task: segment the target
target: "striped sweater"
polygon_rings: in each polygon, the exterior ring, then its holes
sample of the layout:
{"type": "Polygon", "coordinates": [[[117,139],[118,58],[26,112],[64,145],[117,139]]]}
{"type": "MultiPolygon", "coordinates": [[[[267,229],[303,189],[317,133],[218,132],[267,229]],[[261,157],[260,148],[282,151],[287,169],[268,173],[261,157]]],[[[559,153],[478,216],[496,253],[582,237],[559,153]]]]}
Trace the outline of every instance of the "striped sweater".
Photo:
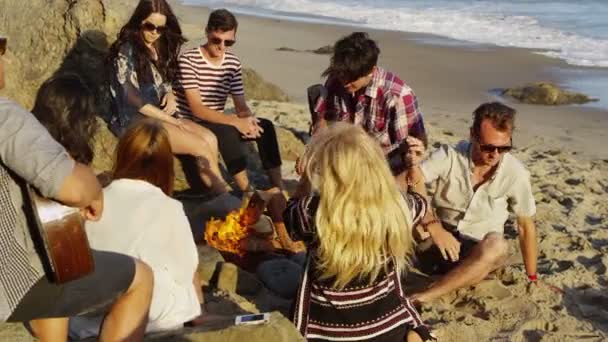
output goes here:
{"type": "MultiPolygon", "coordinates": [[[[285,223],[294,239],[301,239],[308,243],[310,254],[296,300],[294,310],[294,323],[304,337],[311,341],[404,341],[408,331],[414,330],[425,340],[433,339],[410,300],[404,294],[399,274],[394,270],[393,263],[389,260],[385,269],[370,286],[366,280],[352,280],[342,291],[331,288],[334,279],[319,280],[315,254],[316,236],[314,220],[319,201],[319,196],[311,196],[296,200],[290,200],[284,215],[285,223]]],[[[418,222],[426,213],[426,203],[423,198],[416,194],[407,196],[414,218],[414,222],[418,222]]]]}

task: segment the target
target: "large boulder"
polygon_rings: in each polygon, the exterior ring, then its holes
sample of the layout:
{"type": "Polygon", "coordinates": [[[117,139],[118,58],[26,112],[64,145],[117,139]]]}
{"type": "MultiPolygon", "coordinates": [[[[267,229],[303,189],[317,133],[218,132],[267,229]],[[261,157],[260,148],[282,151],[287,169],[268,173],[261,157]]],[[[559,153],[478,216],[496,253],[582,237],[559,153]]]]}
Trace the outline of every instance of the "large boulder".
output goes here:
{"type": "Polygon", "coordinates": [[[290,161],[294,161],[303,154],[305,147],[303,142],[290,130],[283,127],[276,127],[277,139],[279,143],[279,147],[282,159],[290,161]]]}
{"type": "Polygon", "coordinates": [[[590,102],[597,101],[597,99],[593,99],[586,95],[565,90],[554,84],[545,82],[539,82],[526,85],[522,87],[511,88],[503,91],[503,95],[510,96],[523,103],[531,104],[550,105],[583,104],[590,102]]]}
{"type": "MultiPolygon", "coordinates": [[[[41,0],[0,0],[0,34],[9,37],[8,52],[5,57],[6,67],[6,88],[1,92],[6,96],[15,100],[27,108],[32,107],[36,92],[39,86],[59,69],[73,48],[77,47],[77,42],[85,32],[94,35],[93,44],[99,44],[100,48],[94,47],[95,54],[108,45],[105,39],[106,33],[115,33],[117,28],[116,20],[108,19],[109,15],[102,0],[57,0],[53,1],[41,0]]],[[[83,65],[90,61],[80,47],[79,52],[83,65]]]]}
{"type": "Polygon", "coordinates": [[[272,83],[265,81],[261,75],[251,68],[244,68],[242,69],[245,92],[248,99],[264,100],[271,101],[279,101],[284,102],[289,100],[287,94],[279,87],[272,83]]]}

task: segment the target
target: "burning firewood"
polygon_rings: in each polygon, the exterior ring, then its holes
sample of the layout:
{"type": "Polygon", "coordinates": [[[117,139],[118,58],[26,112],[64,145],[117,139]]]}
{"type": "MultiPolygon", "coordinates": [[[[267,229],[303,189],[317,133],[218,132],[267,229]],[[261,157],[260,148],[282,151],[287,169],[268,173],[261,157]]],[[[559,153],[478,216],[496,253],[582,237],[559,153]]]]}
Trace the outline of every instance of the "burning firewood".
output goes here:
{"type": "Polygon", "coordinates": [[[214,218],[207,222],[205,230],[205,239],[209,245],[221,251],[243,256],[250,251],[262,251],[271,252],[275,250],[283,250],[293,253],[306,250],[303,244],[292,241],[289,237],[282,221],[282,211],[285,207],[285,200],[282,194],[272,192],[269,199],[268,208],[271,219],[267,217],[260,219],[266,207],[266,201],[256,192],[244,206],[229,213],[223,220],[214,218]],[[265,234],[259,234],[254,228],[255,224],[263,226],[271,226],[270,231],[265,234]],[[268,235],[265,238],[259,235],[268,235]]]}

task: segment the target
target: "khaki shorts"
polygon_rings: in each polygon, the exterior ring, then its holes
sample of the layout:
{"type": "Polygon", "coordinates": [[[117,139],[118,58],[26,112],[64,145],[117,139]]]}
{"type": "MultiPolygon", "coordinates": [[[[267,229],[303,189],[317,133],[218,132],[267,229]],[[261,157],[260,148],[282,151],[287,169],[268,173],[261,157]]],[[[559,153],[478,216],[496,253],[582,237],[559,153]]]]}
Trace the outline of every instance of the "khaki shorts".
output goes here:
{"type": "Polygon", "coordinates": [[[430,238],[421,242],[416,251],[417,262],[416,267],[421,271],[429,275],[441,275],[448,272],[457,266],[466,258],[471,254],[473,249],[479,241],[460,235],[457,231],[447,230],[461,243],[459,256],[459,260],[455,262],[444,259],[438,247],[430,241],[430,238]]]}

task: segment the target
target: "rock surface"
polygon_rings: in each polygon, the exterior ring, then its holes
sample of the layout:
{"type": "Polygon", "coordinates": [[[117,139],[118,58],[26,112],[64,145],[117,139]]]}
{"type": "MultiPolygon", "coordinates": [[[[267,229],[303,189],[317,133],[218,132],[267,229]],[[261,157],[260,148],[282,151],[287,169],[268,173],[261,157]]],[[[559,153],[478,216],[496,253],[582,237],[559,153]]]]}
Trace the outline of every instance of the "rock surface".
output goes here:
{"type": "MultiPolygon", "coordinates": [[[[89,60],[88,56],[82,56],[83,48],[76,43],[82,37],[94,36],[92,44],[108,44],[104,41],[107,32],[113,36],[117,28],[117,22],[111,18],[102,0],[60,0],[56,1],[34,0],[23,1],[17,0],[0,0],[0,33],[8,37],[8,52],[5,56],[6,68],[6,86],[2,94],[17,101],[27,108],[31,108],[38,87],[61,67],[66,57],[72,53],[77,53],[81,59],[80,65],[86,65],[89,60]]],[[[100,50],[94,49],[96,53],[100,50]]],[[[96,73],[92,71],[91,76],[96,73]]]]}
{"type": "Polygon", "coordinates": [[[539,82],[526,85],[522,87],[512,88],[504,90],[502,94],[512,97],[521,102],[530,104],[551,105],[583,104],[585,103],[599,101],[584,94],[567,91],[554,84],[545,82],[539,82]]]}
{"type": "MultiPolygon", "coordinates": [[[[6,86],[0,94],[12,99],[27,108],[32,108],[38,87],[48,78],[59,72],[74,72],[79,74],[97,95],[98,110],[101,116],[108,116],[108,95],[105,88],[107,73],[105,59],[110,43],[107,37],[115,37],[128,12],[132,11],[135,1],[109,0],[0,0],[0,34],[9,38],[8,51],[5,56],[6,86]]],[[[229,264],[222,265],[217,289],[208,289],[205,298],[205,310],[213,314],[224,315],[223,323],[217,325],[212,322],[206,326],[169,334],[148,336],[146,340],[165,341],[242,340],[246,338],[252,341],[269,341],[273,340],[298,341],[303,339],[287,318],[278,312],[273,312],[269,323],[258,327],[231,326],[236,314],[252,312],[281,310],[284,314],[290,306],[283,300],[274,298],[252,275],[229,264]],[[247,298],[241,296],[236,292],[244,292],[247,298]]],[[[104,121],[99,117],[98,122],[99,128],[94,139],[95,156],[93,166],[98,172],[111,170],[117,140],[108,129],[104,121]]],[[[260,74],[251,69],[244,68],[245,89],[249,100],[288,101],[286,94],[277,86],[264,81],[260,74]]],[[[288,159],[294,159],[304,147],[293,133],[281,127],[276,127],[283,155],[288,159]]],[[[0,341],[34,341],[22,324],[0,324],[0,341]]],[[[221,259],[208,251],[201,261],[209,263],[200,269],[203,280],[208,281],[212,270],[221,259]]],[[[176,162],[176,191],[188,187],[180,162],[176,162]]],[[[262,173],[258,164],[253,164],[254,181],[262,173]]]]}

